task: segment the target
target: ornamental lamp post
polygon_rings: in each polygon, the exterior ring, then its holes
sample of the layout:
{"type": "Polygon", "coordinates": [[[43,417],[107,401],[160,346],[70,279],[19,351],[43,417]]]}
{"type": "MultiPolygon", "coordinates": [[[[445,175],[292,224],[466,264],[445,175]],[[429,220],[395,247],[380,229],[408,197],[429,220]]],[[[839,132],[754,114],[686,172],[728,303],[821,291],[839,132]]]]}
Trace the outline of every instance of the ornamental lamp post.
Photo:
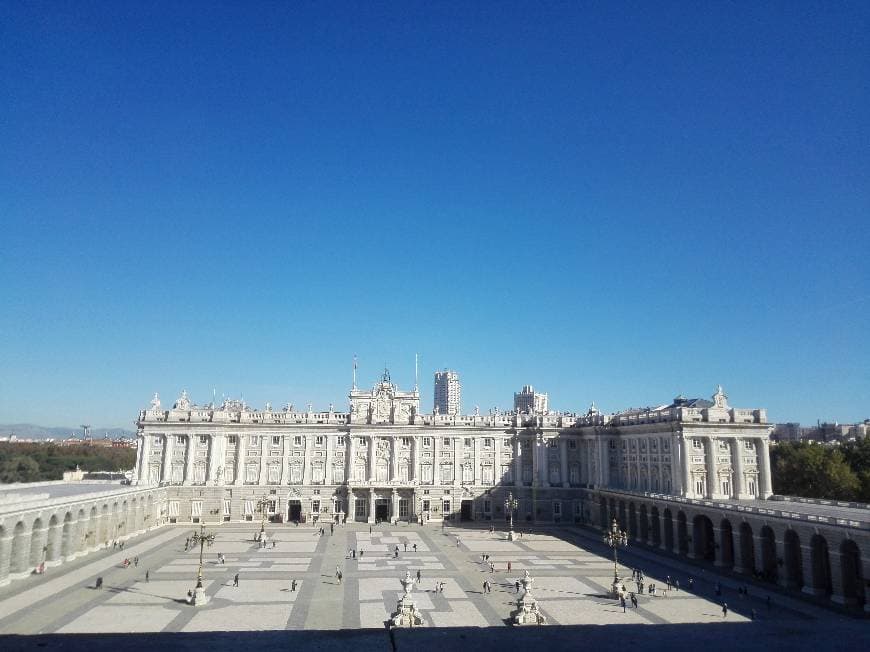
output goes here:
{"type": "Polygon", "coordinates": [[[509,516],[509,524],[508,541],[514,541],[513,520],[514,511],[519,507],[518,499],[514,498],[512,492],[510,492],[504,504],[509,516]]]}
{"type": "Polygon", "coordinates": [[[197,577],[197,583],[191,599],[191,604],[195,606],[200,605],[204,605],[208,600],[203,587],[203,558],[204,548],[207,544],[210,548],[215,540],[215,533],[210,533],[206,534],[204,528],[204,524],[200,524],[200,532],[194,531],[191,537],[191,541],[194,546],[198,544],[200,548],[198,572],[197,577]]]}
{"type": "Polygon", "coordinates": [[[261,522],[261,529],[257,540],[263,541],[265,534],[265,526],[267,515],[267,511],[270,501],[268,496],[264,495],[258,500],[257,505],[262,515],[261,522]]]}
{"type": "Polygon", "coordinates": [[[610,530],[605,532],[603,536],[603,542],[611,548],[613,552],[614,562],[614,579],[611,588],[611,597],[618,598],[621,592],[621,581],[618,574],[618,556],[617,551],[619,547],[628,547],[628,537],[626,532],[620,529],[615,517],[612,522],[610,530]]]}

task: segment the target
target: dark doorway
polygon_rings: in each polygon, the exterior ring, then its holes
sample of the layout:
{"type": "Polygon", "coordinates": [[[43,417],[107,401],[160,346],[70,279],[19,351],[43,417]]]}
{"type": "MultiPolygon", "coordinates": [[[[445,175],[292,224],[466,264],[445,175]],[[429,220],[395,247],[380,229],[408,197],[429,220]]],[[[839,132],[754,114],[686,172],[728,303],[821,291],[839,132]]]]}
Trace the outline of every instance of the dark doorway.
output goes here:
{"type": "Polygon", "coordinates": [[[463,500],[461,503],[461,521],[471,521],[472,519],[473,501],[469,500],[463,500]]]}
{"type": "Polygon", "coordinates": [[[299,500],[288,501],[288,514],[290,522],[298,522],[301,518],[301,504],[299,500]]]}
{"type": "Polygon", "coordinates": [[[389,521],[389,514],[390,508],[389,501],[382,499],[378,499],[376,503],[375,510],[375,517],[378,522],[385,522],[389,521]]]}

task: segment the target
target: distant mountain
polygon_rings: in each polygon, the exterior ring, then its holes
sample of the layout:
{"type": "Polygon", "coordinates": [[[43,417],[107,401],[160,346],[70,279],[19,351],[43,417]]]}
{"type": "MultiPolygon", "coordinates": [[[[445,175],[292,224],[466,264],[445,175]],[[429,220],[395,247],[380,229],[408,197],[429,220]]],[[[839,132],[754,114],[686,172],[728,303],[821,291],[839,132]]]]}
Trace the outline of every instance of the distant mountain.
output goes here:
{"type": "MultiPolygon", "coordinates": [[[[0,424],[0,437],[5,437],[13,434],[17,437],[23,439],[64,439],[74,435],[81,439],[83,432],[81,427],[46,427],[33,424],[0,424]]],[[[95,428],[90,428],[90,436],[94,439],[101,439],[107,436],[111,439],[136,436],[134,431],[117,428],[95,428]]]]}

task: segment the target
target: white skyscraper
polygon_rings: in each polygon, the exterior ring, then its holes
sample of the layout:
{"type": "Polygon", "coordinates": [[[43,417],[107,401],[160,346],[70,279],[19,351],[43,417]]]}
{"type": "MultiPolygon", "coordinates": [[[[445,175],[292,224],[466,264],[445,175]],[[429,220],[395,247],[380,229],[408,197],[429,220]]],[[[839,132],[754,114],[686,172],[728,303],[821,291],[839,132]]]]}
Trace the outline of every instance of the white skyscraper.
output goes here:
{"type": "Polygon", "coordinates": [[[525,385],[520,393],[514,393],[514,409],[524,413],[531,413],[544,414],[548,413],[548,394],[544,393],[536,393],[531,385],[525,385]]]}
{"type": "Polygon", "coordinates": [[[447,415],[457,415],[461,413],[461,385],[458,373],[454,371],[445,370],[445,371],[435,373],[434,388],[434,408],[437,413],[447,415]]]}

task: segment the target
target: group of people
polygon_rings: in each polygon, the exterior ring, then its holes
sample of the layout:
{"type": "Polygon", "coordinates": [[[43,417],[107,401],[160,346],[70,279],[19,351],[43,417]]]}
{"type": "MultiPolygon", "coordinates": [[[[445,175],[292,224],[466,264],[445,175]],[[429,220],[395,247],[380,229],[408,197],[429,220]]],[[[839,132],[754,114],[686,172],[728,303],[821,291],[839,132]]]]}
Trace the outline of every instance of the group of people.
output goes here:
{"type": "Polygon", "coordinates": [[[129,558],[125,558],[121,564],[123,568],[127,568],[129,567],[131,563],[135,566],[133,567],[138,567],[139,560],[139,556],[135,556],[132,560],[132,563],[129,558]]]}

